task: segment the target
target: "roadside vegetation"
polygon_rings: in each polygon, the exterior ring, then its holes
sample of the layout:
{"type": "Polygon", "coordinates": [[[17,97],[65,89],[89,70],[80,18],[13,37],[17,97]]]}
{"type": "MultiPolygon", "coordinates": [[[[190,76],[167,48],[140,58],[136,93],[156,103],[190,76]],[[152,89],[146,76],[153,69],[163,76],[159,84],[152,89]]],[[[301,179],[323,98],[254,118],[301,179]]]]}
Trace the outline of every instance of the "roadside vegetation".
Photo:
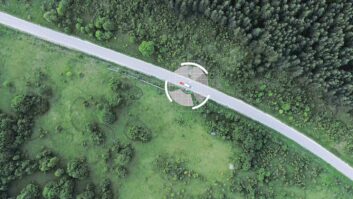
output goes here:
{"type": "Polygon", "coordinates": [[[210,103],[199,113],[168,102],[165,97],[162,90],[129,78],[133,75],[160,85],[153,79],[118,68],[118,73],[107,69],[114,66],[77,53],[72,52],[2,27],[0,31],[1,58],[0,79],[1,160],[1,197],[57,199],[84,198],[193,198],[197,199],[218,198],[350,198],[353,190],[352,183],[314,157],[275,133],[231,111],[210,103]]]}
{"type": "MultiPolygon", "coordinates": [[[[352,184],[320,161],[304,152],[294,144],[260,126],[216,105],[210,105],[201,113],[191,113],[182,108],[171,105],[154,89],[127,79],[124,75],[105,70],[109,65],[76,53],[71,53],[5,29],[1,28],[0,41],[2,46],[0,67],[1,146],[2,157],[1,164],[2,178],[0,190],[4,198],[8,195],[26,198],[75,198],[149,198],[231,198],[235,196],[253,198],[350,198],[352,194],[352,184]],[[216,132],[216,137],[209,136],[209,132],[216,132]],[[139,124],[131,124],[138,117],[139,124]],[[229,171],[229,163],[235,170],[229,171]],[[15,130],[7,127],[14,126],[15,130]]],[[[278,117],[312,137],[348,162],[353,163],[352,100],[351,26],[352,6],[349,2],[323,2],[260,3],[249,1],[151,1],[92,1],[56,0],[50,1],[28,0],[24,1],[0,0],[0,9],[44,25],[91,40],[114,49],[174,70],[182,61],[191,60],[204,64],[210,72],[210,85],[241,98],[278,117]]]]}
{"type": "MultiPolygon", "coordinates": [[[[162,198],[181,190],[195,198],[216,181],[227,183],[232,172],[227,168],[233,154],[231,144],[219,139],[213,139],[208,134],[209,130],[200,114],[169,103],[165,98],[163,91],[130,78],[122,68],[119,73],[108,70],[111,65],[46,43],[1,27],[0,32],[1,57],[0,78],[0,108],[1,158],[0,162],[1,178],[1,198],[62,198],[162,198]],[[155,166],[154,162],[161,155],[172,155],[178,158],[182,158],[187,166],[204,177],[201,182],[190,180],[191,186],[179,181],[169,181],[155,166]],[[214,164],[206,164],[211,158],[214,164]],[[166,185],[174,190],[165,190],[166,185]]],[[[228,191],[227,195],[233,195],[228,191]]]]}
{"type": "Polygon", "coordinates": [[[141,0],[127,1],[100,1],[58,0],[47,1],[31,0],[25,1],[3,0],[0,9],[47,26],[94,41],[119,51],[157,64],[174,71],[182,61],[191,60],[203,64],[210,72],[210,85],[257,106],[302,131],[353,165],[353,158],[352,81],[352,27],[349,23],[352,19],[352,3],[348,1],[332,2],[319,1],[315,2],[297,1],[285,2],[221,1],[198,0],[194,1],[155,0],[146,2],[141,0]]]}

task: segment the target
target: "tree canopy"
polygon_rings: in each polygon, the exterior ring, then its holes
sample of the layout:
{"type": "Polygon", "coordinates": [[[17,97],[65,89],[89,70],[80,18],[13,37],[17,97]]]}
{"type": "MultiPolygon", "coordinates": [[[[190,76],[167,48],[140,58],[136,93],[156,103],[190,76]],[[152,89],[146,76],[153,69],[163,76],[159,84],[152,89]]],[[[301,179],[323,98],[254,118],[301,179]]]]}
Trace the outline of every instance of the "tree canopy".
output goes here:
{"type": "Polygon", "coordinates": [[[144,41],[140,44],[139,49],[140,53],[144,56],[147,57],[151,57],[153,54],[155,50],[154,43],[151,41],[144,41]]]}

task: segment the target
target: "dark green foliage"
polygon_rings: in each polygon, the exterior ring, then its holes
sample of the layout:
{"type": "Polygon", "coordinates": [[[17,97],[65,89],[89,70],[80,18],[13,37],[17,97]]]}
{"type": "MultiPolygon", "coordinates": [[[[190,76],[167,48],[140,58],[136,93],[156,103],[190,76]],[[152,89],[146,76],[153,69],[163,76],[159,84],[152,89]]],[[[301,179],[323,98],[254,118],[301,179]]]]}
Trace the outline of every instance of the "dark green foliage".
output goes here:
{"type": "Polygon", "coordinates": [[[106,19],[102,26],[105,31],[114,31],[115,30],[115,26],[113,22],[112,21],[107,19],[107,21],[106,19]]]}
{"type": "MultiPolygon", "coordinates": [[[[336,107],[343,106],[343,110],[348,112],[352,110],[352,51],[353,45],[352,24],[352,5],[350,1],[232,1],[188,0],[116,1],[84,1],[85,7],[80,0],[67,7],[64,1],[44,1],[45,19],[67,30],[75,30],[103,41],[116,35],[114,29],[130,34],[134,42],[152,41],[155,51],[144,55],[156,57],[159,63],[172,68],[176,61],[189,59],[202,60],[214,75],[219,73],[230,82],[230,86],[241,84],[239,92],[252,103],[269,105],[275,111],[288,117],[290,121],[296,120],[296,126],[307,126],[307,122],[315,122],[320,128],[320,132],[327,132],[330,138],[347,142],[347,150],[353,151],[353,139],[344,123],[333,121],[327,110],[317,105],[317,99],[322,98],[336,107]],[[183,17],[190,17],[186,20],[176,17],[165,7],[166,3],[183,17]],[[245,58],[239,59],[234,46],[242,46],[245,58]],[[202,15],[221,26],[217,26],[209,21],[200,20],[202,15]],[[277,86],[266,84],[270,81],[277,86]]],[[[231,179],[233,191],[244,194],[246,198],[288,198],[284,189],[280,193],[276,189],[277,183],[282,186],[291,185],[302,188],[308,184],[314,184],[322,170],[317,166],[311,166],[311,159],[289,150],[287,145],[277,139],[267,130],[229,111],[210,105],[204,114],[212,129],[220,137],[232,143],[241,150],[233,160],[235,170],[231,179]]],[[[127,174],[128,165],[133,155],[132,147],[117,144],[112,148],[108,158],[112,158],[113,170],[123,176],[127,174]]],[[[1,190],[6,190],[6,184],[15,178],[11,176],[19,162],[14,163],[11,158],[20,156],[14,156],[13,145],[1,144],[2,155],[11,166],[3,168],[2,164],[0,170],[5,173],[1,180],[1,190]]],[[[123,95],[130,85],[123,81],[112,81],[111,87],[117,94],[115,99],[110,101],[120,105],[128,98],[123,95]]],[[[159,166],[167,166],[166,172],[183,179],[182,171],[187,168],[178,162],[172,166],[162,161],[159,166]]],[[[18,140],[16,146],[22,142],[14,129],[5,127],[7,133],[1,132],[1,139],[7,141],[18,140]]],[[[113,198],[110,183],[106,183],[99,192],[98,198],[113,198]]],[[[208,191],[203,198],[220,198],[225,197],[220,193],[216,195],[213,191],[208,191]]],[[[4,126],[12,126],[18,119],[9,117],[4,126]]],[[[108,112],[106,120],[110,121],[112,115],[108,112]]],[[[32,131],[22,131],[25,136],[32,131]]]]}
{"type": "Polygon", "coordinates": [[[110,180],[107,179],[105,180],[101,183],[100,188],[99,195],[101,196],[98,198],[105,199],[113,199],[114,197],[112,189],[112,186],[110,180]]]}
{"type": "Polygon", "coordinates": [[[197,199],[225,199],[229,198],[226,193],[226,189],[227,190],[222,183],[214,183],[214,186],[207,188],[205,192],[198,197],[197,199]]]}
{"type": "Polygon", "coordinates": [[[95,28],[100,29],[101,29],[104,23],[105,19],[105,17],[97,17],[94,22],[95,28]]]}
{"type": "Polygon", "coordinates": [[[81,193],[77,195],[76,199],[95,199],[96,195],[95,194],[95,188],[94,184],[88,184],[85,188],[85,190],[81,193]]]}
{"type": "Polygon", "coordinates": [[[100,15],[95,18],[92,18],[85,26],[85,21],[81,17],[83,16],[79,16],[76,18],[72,16],[78,14],[80,9],[74,9],[74,5],[81,5],[81,8],[83,3],[78,3],[77,1],[69,0],[61,0],[56,2],[52,1],[44,2],[42,7],[43,7],[45,12],[43,16],[48,22],[55,23],[59,27],[63,27],[64,31],[69,33],[74,27],[77,32],[85,33],[101,41],[110,40],[113,36],[113,32],[116,28],[114,21],[108,16],[102,16],[100,15]]]}
{"type": "MultiPolygon", "coordinates": [[[[109,99],[108,98],[109,106],[114,108],[118,107],[122,105],[127,105],[140,98],[142,94],[142,93],[141,89],[136,86],[130,81],[126,78],[121,77],[117,78],[111,78],[109,84],[111,89],[114,93],[115,95],[109,99]]],[[[127,74],[127,77],[131,75],[127,74]]],[[[127,73],[129,73],[130,72],[125,72],[127,73]]]]}
{"type": "MultiPolygon", "coordinates": [[[[181,189],[176,186],[172,184],[168,185],[165,185],[165,188],[163,190],[165,193],[166,194],[162,197],[160,198],[164,198],[180,199],[190,198],[195,199],[199,199],[202,197],[196,197],[184,189],[181,189]]],[[[183,182],[184,184],[186,183],[184,182],[183,182]]]]}
{"type": "Polygon", "coordinates": [[[57,8],[56,9],[57,12],[59,16],[64,16],[69,9],[70,7],[70,5],[72,1],[70,0],[61,0],[58,4],[57,8]]]}
{"type": "Polygon", "coordinates": [[[115,91],[117,93],[125,91],[130,89],[131,87],[131,86],[126,79],[118,78],[112,78],[110,81],[110,86],[111,90],[115,91]]]}
{"type": "Polygon", "coordinates": [[[257,1],[213,1],[199,0],[193,1],[183,0],[179,1],[169,0],[169,5],[183,16],[201,13],[215,22],[228,27],[231,31],[242,34],[243,39],[250,47],[252,54],[251,68],[258,74],[270,73],[274,71],[284,71],[289,80],[301,81],[305,85],[319,84],[327,95],[333,104],[348,106],[351,111],[353,107],[352,73],[353,37],[352,15],[353,11],[353,4],[349,1],[292,1],[288,2],[272,1],[267,2],[257,1]]]}
{"type": "MultiPolygon", "coordinates": [[[[59,23],[61,27],[67,26],[67,18],[72,23],[68,26],[75,27],[78,23],[77,30],[93,36],[98,35],[98,39],[104,40],[114,35],[104,34],[114,29],[128,33],[140,43],[144,41],[152,41],[155,49],[154,54],[163,65],[170,65],[177,59],[191,58],[204,61],[210,68],[212,73],[220,72],[231,83],[260,78],[271,80],[283,79],[278,84],[296,85],[306,91],[310,88],[314,88],[315,93],[338,108],[345,106],[344,110],[348,112],[352,109],[352,52],[353,39],[351,22],[352,3],[348,1],[334,2],[319,1],[311,2],[298,0],[289,2],[234,1],[182,0],[155,0],[147,2],[138,0],[133,3],[126,1],[109,1],[109,7],[104,3],[87,1],[83,7],[80,2],[75,2],[66,13],[71,16],[62,17],[59,23]],[[231,48],[235,45],[244,47],[244,59],[235,59],[237,51],[231,48]],[[183,17],[190,17],[192,20],[180,20],[167,10],[167,5],[183,17]],[[201,15],[215,23],[198,24],[203,22],[201,15]],[[88,14],[92,18],[83,20],[83,13],[88,14]],[[205,29],[201,26],[207,26],[211,25],[213,29],[205,29]],[[218,52],[228,52],[219,57],[218,52]],[[185,48],[192,55],[185,55],[185,48]],[[211,39],[216,42],[207,43],[211,39]],[[188,44],[194,47],[189,49],[188,44]],[[234,64],[241,61],[240,65],[234,64]]],[[[55,13],[62,1],[52,1],[43,3],[44,10],[49,12],[54,9],[55,13]]],[[[148,56],[149,53],[142,53],[148,56]]]]}
{"type": "MultiPolygon", "coordinates": [[[[48,111],[49,109],[49,100],[46,98],[37,94],[31,93],[29,93],[16,95],[11,102],[11,106],[15,111],[12,115],[4,113],[0,110],[0,172],[0,196],[3,198],[10,198],[7,196],[8,184],[15,180],[18,180],[39,170],[43,171],[47,171],[56,166],[58,159],[49,152],[44,152],[38,155],[38,160],[28,160],[26,154],[19,149],[30,137],[33,131],[34,121],[36,117],[48,111]]],[[[16,198],[39,198],[39,189],[37,185],[30,184],[22,190],[16,198]]],[[[39,71],[35,73],[35,79],[39,81],[34,83],[30,81],[25,82],[28,87],[33,86],[35,88],[39,88],[43,85],[39,83],[45,80],[45,74],[39,71]]],[[[46,96],[50,97],[51,95],[46,96]]]]}
{"type": "Polygon", "coordinates": [[[112,159],[111,166],[115,173],[120,177],[125,177],[129,174],[127,169],[128,165],[131,161],[134,155],[134,149],[131,144],[124,144],[119,141],[116,141],[110,149],[109,154],[106,160],[109,161],[109,159],[112,159]]]}
{"type": "Polygon", "coordinates": [[[113,31],[115,28],[114,22],[110,19],[107,17],[100,17],[100,16],[96,18],[94,22],[95,28],[98,29],[105,31],[113,31]]]}
{"type": "Polygon", "coordinates": [[[40,196],[40,189],[38,185],[32,184],[28,184],[25,188],[21,190],[21,193],[15,198],[18,199],[38,199],[40,196]]]}
{"type": "MultiPolygon", "coordinates": [[[[114,24],[117,30],[128,34],[138,45],[143,41],[153,41],[155,48],[154,56],[161,65],[173,70],[175,63],[181,60],[192,59],[203,62],[211,74],[217,74],[227,79],[231,87],[235,85],[241,87],[235,92],[248,101],[257,105],[265,105],[276,113],[283,115],[285,120],[298,127],[311,125],[319,127],[321,132],[327,133],[330,139],[347,142],[344,150],[348,155],[353,149],[353,139],[351,135],[340,129],[338,134],[335,126],[339,125],[346,126],[341,122],[331,122],[338,119],[335,115],[329,115],[350,110],[349,105],[341,106],[352,101],[349,96],[352,90],[350,69],[352,61],[346,61],[351,57],[349,53],[351,36],[350,25],[344,25],[349,17],[350,3],[342,2],[328,2],[318,1],[314,2],[300,1],[282,2],[236,1],[169,1],[155,0],[147,2],[138,0],[133,3],[126,1],[110,1],[109,8],[103,3],[86,2],[87,7],[73,5],[75,9],[71,12],[73,20],[73,27],[79,22],[86,31],[94,35],[97,30],[95,23],[96,19],[109,18],[114,24]],[[251,86],[259,80],[273,83],[264,90],[251,86]],[[321,98],[336,105],[336,109],[332,112],[325,108],[327,104],[317,103],[321,98]],[[175,11],[188,19],[183,21],[167,9],[167,3],[175,11]],[[211,20],[224,25],[227,29],[203,19],[202,15],[211,20]],[[82,13],[88,13],[92,18],[83,20],[82,13]],[[323,20],[316,20],[315,13],[319,13],[323,20]],[[326,87],[337,87],[330,92],[326,87]],[[339,62],[348,62],[338,67],[339,62]],[[340,14],[342,18],[335,13],[336,8],[340,14]],[[286,103],[290,103],[290,111],[287,107],[286,103]],[[333,45],[337,39],[338,46],[333,45]],[[342,100],[346,103],[335,103],[342,100]],[[336,17],[339,23],[335,23],[336,17]]],[[[122,101],[123,92],[119,92],[119,100],[122,101]]],[[[99,31],[104,31],[100,28],[104,22],[100,22],[99,31]]]]}
{"type": "Polygon", "coordinates": [[[113,108],[109,107],[105,107],[104,109],[103,107],[102,114],[102,121],[105,123],[109,124],[113,124],[117,119],[115,111],[114,112],[113,108]]]}
{"type": "Polygon", "coordinates": [[[201,177],[197,173],[191,170],[187,169],[185,161],[180,159],[176,159],[175,157],[171,156],[163,155],[159,155],[155,160],[154,162],[156,170],[159,171],[159,172],[172,180],[188,182],[191,178],[196,178],[201,177]]]}
{"type": "Polygon", "coordinates": [[[147,126],[138,121],[134,121],[134,123],[129,126],[128,131],[128,135],[131,139],[135,141],[148,142],[151,140],[152,136],[151,130],[146,127],[147,126]]]}
{"type": "Polygon", "coordinates": [[[154,45],[155,44],[151,41],[144,41],[140,44],[139,49],[140,53],[144,56],[147,57],[151,57],[153,54],[155,50],[154,45]]]}
{"type": "Polygon", "coordinates": [[[67,177],[63,177],[59,179],[54,181],[51,181],[44,186],[42,193],[43,198],[48,199],[69,199],[73,198],[74,184],[73,180],[67,177]]]}
{"type": "Polygon", "coordinates": [[[250,198],[273,198],[277,193],[274,191],[275,187],[272,187],[270,182],[278,182],[283,184],[302,187],[306,186],[314,179],[320,175],[321,171],[318,167],[308,167],[310,159],[287,149],[288,146],[274,136],[260,125],[246,120],[230,110],[225,109],[221,109],[213,104],[209,103],[206,110],[204,110],[205,116],[209,122],[210,127],[213,128],[212,132],[217,132],[217,135],[233,142],[235,146],[240,147],[241,151],[233,158],[234,170],[232,178],[232,190],[243,194],[250,198]]]}
{"type": "Polygon", "coordinates": [[[36,158],[37,158],[39,166],[39,170],[43,172],[46,172],[51,170],[55,168],[58,164],[60,160],[57,156],[54,155],[54,153],[48,150],[44,150],[39,154],[38,154],[36,158]]]}
{"type": "Polygon", "coordinates": [[[95,32],[95,37],[99,40],[104,40],[105,39],[104,34],[102,31],[98,30],[95,32]]]}
{"type": "Polygon", "coordinates": [[[73,160],[67,163],[67,173],[70,177],[75,178],[81,179],[87,177],[89,172],[88,170],[87,163],[85,161],[79,160],[73,160]]]}
{"type": "Polygon", "coordinates": [[[12,142],[13,144],[16,138],[15,130],[13,127],[16,123],[15,119],[8,115],[0,112],[0,150],[1,152],[5,152],[11,148],[12,142]]]}
{"type": "Polygon", "coordinates": [[[19,144],[21,144],[27,139],[31,136],[32,132],[33,122],[31,118],[18,118],[17,121],[17,128],[15,129],[16,131],[16,139],[15,144],[21,145],[19,144]]]}
{"type": "Polygon", "coordinates": [[[53,9],[51,10],[50,10],[44,13],[43,17],[49,22],[53,22],[54,23],[58,21],[58,16],[57,12],[53,9]]]}
{"type": "Polygon", "coordinates": [[[256,194],[256,189],[258,189],[259,183],[257,180],[255,175],[246,173],[247,174],[240,174],[235,176],[237,177],[234,177],[233,188],[234,190],[238,192],[244,193],[250,197],[248,198],[255,198],[259,196],[260,195],[256,194]]]}
{"type": "Polygon", "coordinates": [[[125,166],[117,165],[114,169],[115,174],[119,177],[122,178],[123,178],[127,177],[128,173],[128,171],[126,167],[125,166]]]}
{"type": "Polygon", "coordinates": [[[56,177],[60,177],[64,175],[65,174],[65,170],[61,168],[57,169],[54,173],[54,174],[56,177]]]}
{"type": "Polygon", "coordinates": [[[105,136],[103,131],[100,127],[98,123],[94,122],[88,125],[88,130],[90,134],[93,141],[93,143],[98,145],[103,144],[105,140],[105,136]]]}
{"type": "Polygon", "coordinates": [[[112,78],[109,83],[110,87],[111,90],[115,92],[114,98],[110,100],[111,106],[113,107],[117,107],[129,101],[130,101],[129,96],[132,86],[130,83],[128,83],[127,79],[121,78],[112,78]]]}
{"type": "Polygon", "coordinates": [[[28,138],[32,133],[32,118],[16,118],[4,113],[0,110],[0,172],[0,195],[4,195],[6,196],[8,188],[8,184],[14,180],[21,178],[26,175],[30,175],[37,170],[38,166],[36,162],[30,160],[26,160],[18,149],[28,138]]]}
{"type": "Polygon", "coordinates": [[[47,99],[35,94],[22,94],[15,97],[14,97],[11,103],[11,107],[20,115],[24,115],[32,117],[37,116],[46,112],[49,110],[49,103],[47,99]]]}

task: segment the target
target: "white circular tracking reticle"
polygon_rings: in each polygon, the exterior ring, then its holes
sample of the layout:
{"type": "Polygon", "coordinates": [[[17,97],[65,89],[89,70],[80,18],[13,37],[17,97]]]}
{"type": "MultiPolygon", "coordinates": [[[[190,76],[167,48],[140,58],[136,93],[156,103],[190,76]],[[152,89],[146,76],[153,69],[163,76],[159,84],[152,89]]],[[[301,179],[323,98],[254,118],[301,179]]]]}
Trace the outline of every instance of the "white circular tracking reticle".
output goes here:
{"type": "MultiPolygon", "coordinates": [[[[209,95],[205,97],[195,93],[191,92],[192,85],[187,82],[180,82],[176,85],[169,84],[168,81],[165,81],[165,92],[168,99],[171,102],[175,101],[177,103],[183,106],[192,107],[193,110],[200,108],[206,104],[210,97],[209,95]]],[[[199,64],[191,62],[185,62],[181,63],[181,67],[176,70],[175,73],[206,85],[208,85],[208,77],[207,79],[208,71],[204,67],[199,64]]]]}

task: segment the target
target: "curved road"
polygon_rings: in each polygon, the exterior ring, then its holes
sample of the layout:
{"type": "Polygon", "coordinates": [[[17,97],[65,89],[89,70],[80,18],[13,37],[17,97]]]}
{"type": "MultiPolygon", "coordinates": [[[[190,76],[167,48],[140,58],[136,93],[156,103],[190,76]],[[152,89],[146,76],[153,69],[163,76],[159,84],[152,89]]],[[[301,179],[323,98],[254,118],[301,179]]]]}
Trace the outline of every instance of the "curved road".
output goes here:
{"type": "Polygon", "coordinates": [[[220,104],[238,112],[280,133],[286,137],[294,141],[301,146],[322,159],[347,177],[353,181],[353,168],[345,162],[305,135],[283,123],[270,115],[240,100],[225,94],[217,90],[162,68],[140,60],[117,52],[94,44],[90,42],[82,40],[76,37],[71,36],[40,26],[12,16],[2,12],[0,12],[0,24],[2,24],[9,27],[34,36],[49,42],[93,56],[125,67],[157,78],[164,81],[167,81],[176,85],[181,81],[186,82],[192,86],[191,90],[205,97],[210,95],[210,99],[220,104]]]}

